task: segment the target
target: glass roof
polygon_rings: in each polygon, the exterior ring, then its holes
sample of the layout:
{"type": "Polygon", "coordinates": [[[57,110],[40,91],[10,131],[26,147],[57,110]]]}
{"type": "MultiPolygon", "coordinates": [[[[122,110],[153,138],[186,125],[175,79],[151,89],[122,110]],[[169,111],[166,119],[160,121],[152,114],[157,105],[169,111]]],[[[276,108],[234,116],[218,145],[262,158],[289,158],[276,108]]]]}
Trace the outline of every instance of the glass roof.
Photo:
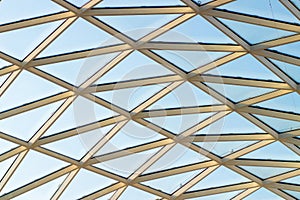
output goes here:
{"type": "Polygon", "coordinates": [[[0,8],[0,199],[109,199],[156,200],[179,199],[300,199],[300,17],[300,0],[106,0],[1,0],[0,8]]]}

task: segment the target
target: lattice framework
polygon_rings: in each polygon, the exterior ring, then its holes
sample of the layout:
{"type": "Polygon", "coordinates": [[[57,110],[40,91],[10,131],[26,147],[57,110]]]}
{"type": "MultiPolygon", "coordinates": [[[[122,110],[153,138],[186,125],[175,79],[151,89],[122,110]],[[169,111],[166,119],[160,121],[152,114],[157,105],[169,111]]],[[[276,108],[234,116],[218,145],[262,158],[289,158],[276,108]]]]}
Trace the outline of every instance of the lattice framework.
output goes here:
{"type": "MultiPolygon", "coordinates": [[[[285,189],[300,192],[300,186],[279,182],[286,179],[300,175],[300,162],[275,160],[238,159],[243,155],[263,147],[276,141],[280,142],[296,154],[300,155],[299,142],[300,131],[296,130],[280,133],[251,114],[255,114],[296,121],[300,121],[299,114],[288,112],[254,107],[253,104],[273,99],[294,92],[300,93],[300,85],[267,59],[269,58],[300,66],[300,58],[268,50],[269,48],[300,41],[300,25],[222,10],[215,8],[234,0],[218,0],[202,5],[196,5],[192,0],[182,0],[187,6],[108,8],[92,8],[102,0],[92,0],[78,8],[64,0],[52,0],[56,3],[64,7],[67,11],[6,24],[0,26],[0,33],[55,21],[64,20],[64,22],[30,53],[21,61],[0,51],[0,58],[12,64],[0,70],[0,76],[10,74],[0,88],[1,97],[24,69],[68,90],[64,92],[1,112],[0,119],[5,119],[64,99],[64,102],[32,137],[29,141],[24,141],[1,132],[0,137],[19,146],[0,155],[0,161],[4,161],[16,155],[18,156],[0,181],[0,190],[3,189],[28,153],[33,150],[69,163],[68,166],[17,189],[1,196],[0,199],[7,199],[15,197],[53,180],[66,174],[68,174],[51,199],[58,199],[82,168],[117,181],[116,183],[87,195],[82,199],[94,199],[115,191],[111,199],[118,199],[129,185],[155,195],[164,199],[185,199],[239,190],[244,190],[233,199],[243,199],[262,187],[285,199],[297,199],[281,190],[285,189]],[[201,51],[199,44],[187,43],[152,42],[150,40],[196,16],[200,15],[238,44],[201,44],[206,51],[231,52],[230,54],[187,73],[170,62],[154,53],[152,49],[201,51]],[[99,158],[93,156],[106,142],[117,134],[130,119],[161,134],[168,138],[133,147],[128,150],[122,150],[101,156],[101,161],[106,161],[159,147],[163,147],[129,177],[125,178],[98,168],[92,165],[99,162],[99,158]],[[125,43],[42,58],[35,58],[79,18],[83,19],[110,34],[115,36],[125,43]],[[176,74],[121,82],[96,86],[92,84],[134,51],[138,51],[167,68],[176,74]],[[62,132],[53,136],[45,137],[42,136],[73,102],[78,96],[82,96],[118,113],[116,116],[62,132]],[[105,54],[114,52],[122,52],[77,88],[74,86],[40,70],[36,67],[43,65],[56,63],[105,54]],[[140,14],[181,14],[179,17],[140,39],[136,42],[93,16],[111,16],[134,15],[140,14]],[[145,109],[185,82],[188,82],[220,101],[224,105],[202,106],[146,111],[145,109]],[[280,78],[283,82],[232,77],[224,77],[204,75],[205,72],[241,57],[250,54],[280,78]],[[112,124],[116,125],[79,161],[41,147],[43,145],[64,139],[69,137],[112,124]],[[96,96],[91,92],[96,92],[173,82],[129,112],[96,96]],[[236,112],[269,134],[250,134],[191,136],[196,132],[204,128],[208,125],[226,116],[232,112],[236,112]],[[216,17],[295,32],[297,34],[252,45],[219,21],[216,17]],[[141,174],[177,144],[181,144],[196,152],[204,154],[211,160],[149,174],[141,174]],[[145,120],[149,116],[153,117],[212,112],[217,112],[213,116],[204,120],[187,130],[177,135],[145,120]],[[225,166],[252,181],[249,182],[190,192],[189,189],[221,166],[225,166]],[[276,89],[271,92],[235,103],[206,85],[205,82],[220,83],[220,77],[224,84],[269,88],[276,89]],[[199,169],[206,169],[171,194],[146,186],[142,182],[191,171],[199,169]],[[217,139],[221,141],[260,141],[254,144],[223,157],[218,156],[190,142],[186,142],[186,138],[191,138],[197,142],[217,139]],[[298,169],[263,180],[237,166],[291,167],[298,169]]],[[[300,20],[300,13],[297,7],[289,0],[279,0],[295,16],[300,20]]]]}

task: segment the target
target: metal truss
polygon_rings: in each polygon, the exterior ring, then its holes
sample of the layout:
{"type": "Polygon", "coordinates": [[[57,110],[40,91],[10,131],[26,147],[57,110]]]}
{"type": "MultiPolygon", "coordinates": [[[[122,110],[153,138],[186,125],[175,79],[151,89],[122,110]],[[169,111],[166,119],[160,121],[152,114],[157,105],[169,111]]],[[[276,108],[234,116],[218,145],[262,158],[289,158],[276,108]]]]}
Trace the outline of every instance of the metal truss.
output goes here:
{"type": "MultiPolygon", "coordinates": [[[[51,199],[59,199],[63,193],[82,168],[92,172],[113,179],[116,183],[87,195],[81,199],[95,199],[113,192],[111,199],[118,199],[129,186],[139,189],[156,196],[160,199],[188,199],[234,191],[242,191],[231,199],[244,199],[262,187],[285,199],[298,199],[283,191],[288,190],[300,192],[300,185],[280,182],[300,175],[300,163],[295,161],[277,160],[243,159],[239,157],[278,141],[286,146],[289,150],[300,156],[299,130],[279,132],[253,115],[255,114],[300,122],[300,114],[274,109],[270,109],[254,106],[254,104],[276,98],[293,92],[300,94],[300,85],[271,61],[270,58],[287,63],[300,66],[299,55],[289,55],[270,50],[273,47],[300,41],[300,25],[252,15],[237,13],[216,8],[235,0],[217,0],[199,6],[191,0],[181,0],[186,6],[142,7],[106,8],[92,8],[102,0],[91,0],[79,8],[64,0],[51,0],[68,10],[61,12],[0,25],[0,33],[11,31],[55,21],[64,20],[64,22],[30,53],[22,61],[0,51],[0,58],[12,64],[0,69],[0,76],[9,75],[0,88],[0,97],[4,94],[20,74],[25,70],[66,89],[66,91],[16,107],[5,110],[0,113],[1,120],[56,102],[63,100],[62,104],[27,142],[23,140],[12,136],[7,133],[0,132],[0,138],[19,145],[0,155],[1,162],[16,156],[12,164],[1,179],[0,184],[0,191],[4,188],[25,158],[29,151],[36,151],[68,163],[69,165],[1,196],[0,199],[10,199],[16,197],[58,178],[67,175],[54,194],[51,199]],[[46,57],[38,58],[36,57],[76,21],[80,18],[94,25],[100,29],[118,38],[124,44],[119,44],[46,57]],[[187,21],[196,15],[200,15],[215,27],[221,31],[238,44],[191,43],[153,42],[153,39],[187,21]],[[94,85],[96,81],[133,52],[137,51],[172,71],[175,75],[169,75],[124,81],[120,82],[94,85]],[[47,137],[42,136],[75,100],[79,96],[91,100],[104,107],[112,110],[118,114],[109,118],[63,131],[47,137]],[[120,51],[119,54],[82,84],[77,87],[39,69],[39,66],[107,54],[120,51]],[[180,16],[136,41],[121,32],[102,22],[94,16],[151,15],[153,14],[180,14],[180,16]],[[221,102],[219,105],[212,105],[152,110],[147,110],[147,108],[174,90],[186,81],[221,102]],[[117,151],[95,156],[97,152],[125,126],[131,120],[166,137],[163,139],[117,151]],[[277,81],[244,78],[240,77],[209,75],[203,73],[235,60],[247,54],[251,55],[281,79],[281,82],[277,81]],[[74,159],[41,146],[79,135],[108,125],[113,125],[112,129],[101,139],[79,160],[74,159]],[[97,92],[109,91],[157,84],[168,83],[164,88],[130,111],[124,109],[93,94],[97,92]],[[187,72],[157,54],[152,50],[170,50],[203,51],[210,52],[229,52],[229,54],[209,63],[187,72]],[[256,44],[250,44],[243,38],[221,22],[219,18],[231,20],[294,32],[296,33],[290,36],[279,38],[256,44]],[[151,173],[143,173],[151,166],[173,148],[176,144],[180,144],[197,153],[205,155],[210,160],[151,173]],[[197,132],[230,114],[235,112],[267,133],[227,134],[193,135],[197,132]],[[158,148],[161,149],[127,177],[121,176],[94,166],[95,164],[158,148]],[[146,120],[150,117],[177,116],[198,113],[214,113],[211,117],[207,118],[190,128],[178,134],[169,131],[146,120]],[[250,180],[249,182],[242,183],[193,191],[187,191],[219,168],[223,166],[250,180]],[[274,90],[262,95],[252,97],[239,102],[235,102],[211,88],[205,83],[217,83],[262,88],[269,88],[274,90]],[[143,182],[193,171],[204,169],[197,174],[171,194],[145,185],[143,182]],[[207,141],[223,142],[246,141],[256,141],[255,143],[225,156],[219,156],[195,144],[195,142],[205,142],[207,141]],[[241,166],[252,166],[286,168],[293,168],[294,170],[264,179],[241,168],[241,166]]],[[[300,10],[289,0],[279,0],[284,7],[300,20],[300,10]]]]}

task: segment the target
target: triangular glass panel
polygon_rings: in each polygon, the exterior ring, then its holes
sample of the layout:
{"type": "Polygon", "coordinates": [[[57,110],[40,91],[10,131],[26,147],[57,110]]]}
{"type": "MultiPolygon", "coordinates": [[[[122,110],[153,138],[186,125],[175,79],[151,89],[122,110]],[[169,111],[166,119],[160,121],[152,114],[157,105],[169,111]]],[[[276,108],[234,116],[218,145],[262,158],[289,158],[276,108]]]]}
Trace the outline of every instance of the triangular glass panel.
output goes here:
{"type": "Polygon", "coordinates": [[[179,134],[190,128],[195,125],[215,114],[216,113],[203,113],[199,114],[188,114],[172,116],[155,117],[147,118],[147,121],[151,121],[150,122],[159,126],[164,129],[176,134],[179,134]]]}
{"type": "Polygon", "coordinates": [[[116,181],[100,175],[96,173],[83,169],[81,169],[61,196],[60,199],[64,200],[74,199],[78,199],[84,196],[94,192],[110,185],[116,182],[116,181]]]}
{"type": "Polygon", "coordinates": [[[288,112],[291,112],[300,114],[300,95],[294,92],[281,96],[265,101],[262,102],[254,105],[258,106],[272,109],[280,110],[288,112]]]}
{"type": "Polygon", "coordinates": [[[123,43],[112,36],[98,28],[92,24],[80,18],[79,18],[66,30],[46,48],[38,57],[42,57],[72,52],[82,50],[90,49],[110,45],[123,43]],[[111,41],[108,43],[106,42],[111,41]]]}
{"type": "Polygon", "coordinates": [[[165,177],[148,181],[142,183],[144,184],[151,187],[168,193],[168,194],[172,194],[175,191],[180,188],[195,176],[203,171],[205,169],[200,169],[202,170],[197,170],[189,172],[183,173],[178,174],[165,177]]]}
{"type": "Polygon", "coordinates": [[[132,147],[144,144],[159,140],[165,138],[165,137],[150,129],[144,126],[133,121],[129,121],[117,134],[98,151],[95,155],[101,155],[113,152],[132,147]]]}
{"type": "Polygon", "coordinates": [[[204,134],[237,134],[242,133],[240,134],[253,133],[265,133],[265,131],[264,131],[240,115],[234,112],[220,119],[203,129],[197,132],[195,135],[204,134]]]}
{"type": "Polygon", "coordinates": [[[40,127],[46,122],[62,103],[63,99],[62,101],[57,102],[38,108],[7,118],[0,120],[0,131],[23,140],[29,140],[40,127]]]}
{"type": "Polygon", "coordinates": [[[97,200],[106,200],[111,199],[112,195],[113,197],[114,192],[110,192],[112,193],[107,194],[96,199],[97,200]]]}
{"type": "MultiPolygon", "coordinates": [[[[14,156],[5,160],[1,161],[0,164],[0,178],[1,180],[6,173],[8,169],[9,170],[10,167],[13,163],[17,156],[18,155],[14,156]]],[[[0,191],[0,195],[4,194],[3,191],[0,191]]]]}
{"type": "Polygon", "coordinates": [[[213,142],[196,142],[197,145],[219,156],[225,157],[226,156],[229,154],[230,154],[244,148],[250,145],[255,143],[257,141],[236,141],[222,142],[217,141],[213,142]]]}
{"type": "Polygon", "coordinates": [[[293,42],[295,43],[284,44],[286,45],[277,46],[270,49],[273,50],[281,52],[285,54],[288,54],[299,58],[300,56],[300,42],[293,42]]]}
{"type": "Polygon", "coordinates": [[[148,57],[144,55],[137,51],[134,51],[123,60],[119,63],[114,68],[109,71],[94,84],[101,84],[115,82],[119,82],[123,81],[153,77],[168,75],[175,74],[169,70],[161,65],[157,63],[148,57]]]}
{"type": "Polygon", "coordinates": [[[7,66],[11,65],[12,64],[0,58],[0,69],[1,69],[7,66]]]}
{"type": "Polygon", "coordinates": [[[236,21],[224,19],[219,19],[219,20],[239,35],[249,42],[249,43],[254,44],[274,39],[292,35],[295,34],[294,32],[286,31],[268,27],[255,25],[236,21]],[[258,33],[265,33],[263,34],[256,34],[258,33]]]}
{"type": "Polygon", "coordinates": [[[235,184],[240,183],[247,182],[250,180],[223,166],[221,166],[214,171],[199,182],[187,191],[192,191],[205,189],[214,187],[218,187],[222,186],[235,184]],[[222,177],[222,179],[219,178],[222,177]]]}
{"type": "Polygon", "coordinates": [[[88,79],[89,78],[95,73],[103,67],[114,58],[119,54],[118,51],[117,53],[113,53],[100,55],[76,60],[69,61],[56,63],[47,65],[45,65],[38,67],[40,69],[62,80],[72,84],[73,85],[78,86],[88,79]]]}
{"type": "Polygon", "coordinates": [[[0,111],[2,111],[13,108],[17,106],[41,99],[49,96],[55,94],[65,91],[65,89],[55,84],[44,79],[29,72],[23,70],[16,79],[10,86],[5,93],[1,96],[0,101],[0,111]]]}
{"type": "Polygon", "coordinates": [[[3,84],[10,74],[5,74],[7,75],[0,76],[0,88],[2,84],[3,84]]]}
{"type": "Polygon", "coordinates": [[[207,85],[221,94],[227,98],[235,102],[238,102],[244,100],[261,95],[275,90],[276,89],[263,88],[246,86],[232,85],[228,84],[212,83],[206,83],[207,85]]]}
{"type": "Polygon", "coordinates": [[[233,199],[233,197],[234,197],[243,191],[240,190],[238,191],[229,192],[225,193],[222,193],[214,195],[211,195],[200,197],[188,199],[186,200],[212,200],[221,199],[226,200],[233,199]]]}
{"type": "Polygon", "coordinates": [[[140,165],[141,166],[150,158],[156,153],[158,152],[160,148],[157,148],[149,150],[138,153],[133,153],[127,156],[125,156],[118,158],[106,161],[101,160],[102,158],[101,156],[97,158],[99,162],[98,164],[94,164],[94,166],[105,170],[123,177],[128,177],[134,172],[139,169],[140,165]]]}
{"type": "Polygon", "coordinates": [[[282,190],[285,192],[297,199],[300,199],[300,192],[288,190],[282,190]]]}
{"type": "Polygon", "coordinates": [[[97,18],[116,29],[120,32],[130,37],[135,40],[137,40],[153,31],[157,29],[178,17],[180,15],[174,14],[167,14],[161,15],[155,14],[157,15],[132,15],[126,16],[128,15],[116,16],[105,16],[97,17],[97,18]]]}
{"type": "Polygon", "coordinates": [[[165,84],[161,84],[145,86],[141,86],[137,87],[114,90],[95,93],[96,96],[101,98],[111,103],[129,111],[130,111],[163,89],[168,85],[166,82],[165,84]]]}
{"type": "Polygon", "coordinates": [[[259,159],[278,160],[282,160],[299,161],[300,159],[300,158],[298,155],[288,148],[281,143],[279,142],[275,142],[260,148],[242,156],[241,158],[252,159],[259,159]]]}
{"type": "Polygon", "coordinates": [[[256,176],[260,177],[262,179],[266,179],[281,174],[294,170],[293,168],[282,168],[270,167],[266,167],[248,166],[238,166],[245,170],[251,173],[256,176]]]}
{"type": "Polygon", "coordinates": [[[67,0],[68,2],[78,7],[80,7],[84,5],[84,4],[88,2],[88,0],[67,0]]]}
{"type": "Polygon", "coordinates": [[[272,59],[270,59],[273,63],[289,76],[293,79],[299,83],[300,83],[300,67],[296,65],[294,65],[287,63],[272,59]]]}
{"type": "Polygon", "coordinates": [[[272,128],[279,132],[283,132],[292,130],[299,129],[300,127],[300,123],[299,121],[295,121],[283,119],[272,117],[265,116],[259,115],[253,115],[256,117],[260,120],[264,122],[264,123],[268,125],[272,128]]]}
{"type": "Polygon", "coordinates": [[[249,54],[248,54],[244,56],[227,63],[216,68],[206,72],[205,74],[209,74],[223,76],[241,77],[245,78],[258,79],[267,80],[282,81],[281,79],[274,74],[267,68],[259,62],[249,54]]]}
{"type": "Polygon", "coordinates": [[[84,125],[101,120],[102,120],[113,116],[117,114],[115,112],[104,107],[92,101],[82,97],[77,97],[75,100],[63,113],[46,132],[44,136],[46,136],[66,130],[84,125]]]}
{"type": "Polygon", "coordinates": [[[192,0],[194,3],[200,6],[201,5],[207,4],[208,3],[213,1],[215,0],[200,0],[202,1],[198,0],[192,0]]]}
{"type": "MultiPolygon", "coordinates": [[[[1,51],[9,55],[21,60],[27,56],[36,47],[56,29],[62,22],[63,21],[57,21],[55,22],[47,23],[35,26],[24,28],[6,32],[0,33],[0,47],[1,51]]],[[[1,5],[2,7],[2,2],[1,5]]]]}
{"type": "Polygon", "coordinates": [[[228,3],[218,8],[224,9],[237,12],[242,13],[273,19],[284,21],[288,22],[299,23],[299,20],[282,5],[279,1],[269,0],[259,0],[243,1],[239,0],[241,1],[236,1],[228,3]]]}
{"type": "Polygon", "coordinates": [[[300,182],[300,175],[294,177],[287,179],[286,179],[280,182],[286,183],[293,184],[299,184],[300,182]]]}
{"type": "Polygon", "coordinates": [[[270,200],[284,200],[284,199],[272,192],[264,188],[262,188],[258,190],[246,197],[245,200],[255,200],[259,199],[270,200]]]}
{"type": "Polygon", "coordinates": [[[197,51],[182,51],[176,50],[178,51],[170,50],[154,50],[154,52],[165,59],[174,64],[179,68],[187,72],[191,71],[196,68],[200,67],[209,63],[211,63],[219,58],[223,57],[229,53],[227,52],[217,52],[197,51]]]}
{"type": "Polygon", "coordinates": [[[118,200],[125,200],[134,199],[139,198],[137,199],[152,200],[159,199],[158,197],[152,194],[138,189],[133,187],[129,186],[119,198],[118,200]]]}
{"type": "Polygon", "coordinates": [[[15,0],[10,0],[8,1],[3,1],[1,2],[0,13],[1,13],[0,20],[0,24],[2,24],[25,19],[32,18],[38,16],[47,15],[51,13],[59,12],[65,10],[65,9],[57,4],[50,0],[43,0],[43,3],[37,3],[36,0],[21,0],[23,1],[15,0]]]}
{"type": "Polygon", "coordinates": [[[13,175],[10,179],[7,184],[4,188],[2,192],[6,193],[13,190],[42,177],[62,168],[66,166],[68,164],[64,162],[41,153],[39,153],[35,151],[29,151],[28,153],[13,175]]]}
{"type": "Polygon", "coordinates": [[[176,108],[186,107],[199,106],[210,105],[221,104],[220,102],[215,99],[211,96],[204,92],[200,89],[190,83],[186,82],[174,89],[168,94],[150,106],[147,110],[163,109],[176,108]]]}
{"type": "Polygon", "coordinates": [[[209,160],[208,158],[203,155],[188,148],[180,144],[177,144],[171,149],[152,165],[142,174],[146,174],[155,172],[163,170],[167,170],[173,168],[179,167],[196,163],[209,160]]]}
{"type": "Polygon", "coordinates": [[[122,0],[104,0],[94,7],[132,7],[151,6],[170,6],[181,5],[185,5],[184,3],[179,0],[166,0],[162,1],[158,0],[145,1],[135,0],[131,0],[126,2],[122,0]]]}
{"type": "Polygon", "coordinates": [[[16,200],[33,199],[51,199],[52,196],[62,183],[64,179],[65,179],[67,175],[63,175],[65,176],[60,177],[42,185],[21,195],[14,198],[12,199],[16,200]]]}
{"type": "Polygon", "coordinates": [[[0,139],[0,144],[1,148],[0,151],[0,155],[3,153],[8,151],[12,149],[13,148],[17,147],[18,145],[16,144],[3,139],[0,139]]]}
{"type": "Polygon", "coordinates": [[[156,38],[152,41],[176,42],[191,42],[196,43],[200,42],[207,43],[229,43],[234,44],[235,42],[228,37],[223,33],[208,22],[202,17],[198,15],[194,17],[167,32],[156,38]]]}
{"type": "Polygon", "coordinates": [[[111,129],[113,125],[111,125],[105,127],[74,136],[64,139],[53,142],[44,145],[42,146],[51,150],[67,156],[78,160],[84,156],[104,135],[111,129]]]}

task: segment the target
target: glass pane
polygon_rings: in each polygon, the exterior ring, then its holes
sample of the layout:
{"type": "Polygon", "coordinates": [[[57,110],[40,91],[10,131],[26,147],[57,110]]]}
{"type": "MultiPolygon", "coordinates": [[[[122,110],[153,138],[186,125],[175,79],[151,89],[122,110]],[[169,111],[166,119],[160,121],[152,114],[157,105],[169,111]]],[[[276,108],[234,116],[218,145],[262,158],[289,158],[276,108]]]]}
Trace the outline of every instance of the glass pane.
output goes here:
{"type": "Polygon", "coordinates": [[[209,160],[205,155],[200,154],[197,152],[191,150],[184,146],[180,144],[176,144],[175,146],[164,155],[156,162],[147,169],[143,174],[146,174],[163,170],[167,170],[169,169],[187,165],[201,162],[209,160]]]}
{"type": "Polygon", "coordinates": [[[6,193],[20,187],[21,186],[31,182],[48,174],[67,166],[67,163],[64,162],[41,153],[36,153],[38,152],[30,150],[26,156],[7,184],[1,192],[6,193]]]}
{"type": "Polygon", "coordinates": [[[38,76],[29,72],[23,70],[7,90],[0,98],[0,111],[2,111],[34,101],[65,91],[65,89],[57,85],[38,76]]]}
{"type": "Polygon", "coordinates": [[[295,33],[293,32],[292,32],[261,26],[250,24],[245,23],[231,20],[224,19],[220,19],[220,21],[224,23],[227,26],[246,40],[250,43],[253,44],[262,42],[274,39],[292,35],[295,33]],[[258,33],[265,33],[263,34],[256,34],[258,33]]]}
{"type": "Polygon", "coordinates": [[[257,126],[252,123],[248,120],[240,115],[234,112],[226,116],[213,123],[209,126],[195,133],[195,135],[206,134],[229,134],[240,133],[244,134],[251,133],[265,133],[265,131],[264,131],[257,126]]]}
{"type": "Polygon", "coordinates": [[[143,191],[133,187],[129,186],[125,191],[120,197],[119,199],[122,200],[126,200],[133,199],[137,197],[141,199],[149,200],[156,199],[158,198],[154,195],[150,193],[146,192],[143,191]]]}
{"type": "Polygon", "coordinates": [[[300,160],[299,156],[291,150],[279,142],[275,142],[260,148],[241,157],[241,158],[256,159],[260,159],[279,160],[287,160],[296,161],[300,160]]]}
{"type": "Polygon", "coordinates": [[[146,108],[150,110],[161,109],[166,109],[187,107],[196,106],[212,105],[221,104],[221,103],[208,94],[204,92],[203,91],[192,84],[188,82],[185,82],[178,87],[173,90],[168,94],[159,100],[157,101],[148,108],[146,108]]]}
{"type": "Polygon", "coordinates": [[[165,67],[154,61],[148,57],[137,51],[134,51],[112,69],[110,70],[99,79],[95,84],[100,84],[116,82],[120,82],[130,80],[161,76],[174,74],[175,73],[169,70],[165,67]]]}
{"type": "Polygon", "coordinates": [[[180,68],[185,71],[188,72],[200,67],[209,63],[211,63],[219,58],[224,57],[224,56],[230,54],[226,52],[206,52],[204,48],[203,51],[183,51],[159,50],[153,51],[170,62],[174,64],[179,68],[180,68]]]}
{"type": "Polygon", "coordinates": [[[238,191],[236,191],[224,193],[214,195],[210,195],[196,198],[188,199],[189,200],[214,200],[218,199],[229,200],[236,196],[237,195],[243,191],[240,190],[238,191]]]}
{"type": "Polygon", "coordinates": [[[180,15],[176,15],[174,14],[172,15],[140,15],[124,16],[126,15],[120,16],[105,16],[97,17],[97,18],[116,29],[120,32],[130,37],[135,40],[137,40],[153,31],[158,28],[171,21],[178,17],[180,15]]]}
{"type": "Polygon", "coordinates": [[[247,14],[254,15],[261,17],[264,17],[283,21],[290,22],[299,23],[299,20],[283,6],[280,2],[281,1],[273,0],[250,0],[252,1],[246,0],[237,0],[224,5],[220,7],[219,8],[247,14]]]}
{"type": "Polygon", "coordinates": [[[294,170],[293,168],[283,168],[269,167],[265,167],[247,166],[239,166],[243,169],[263,179],[266,179],[281,174],[294,170]]]}
{"type": "Polygon", "coordinates": [[[262,88],[245,86],[233,85],[226,84],[212,83],[206,83],[207,85],[221,94],[227,98],[235,102],[237,102],[241,101],[254,97],[267,93],[268,93],[275,90],[274,89],[262,88]]]}
{"type": "Polygon", "coordinates": [[[235,77],[239,77],[255,79],[271,80],[278,81],[282,81],[281,79],[274,74],[257,60],[252,56],[248,54],[244,56],[227,63],[216,68],[206,72],[205,74],[209,74],[235,77]]]}
{"type": "Polygon", "coordinates": [[[51,116],[55,111],[62,103],[62,101],[54,103],[38,108],[29,111],[13,116],[3,119],[0,122],[0,131],[23,140],[29,140],[36,132],[51,116]],[[15,125],[18,124],[17,126],[15,125]]]}
{"type": "Polygon", "coordinates": [[[0,59],[0,69],[4,68],[6,66],[12,65],[10,63],[2,59],[0,59]]]}
{"type": "Polygon", "coordinates": [[[273,50],[278,51],[284,53],[284,54],[288,54],[292,56],[296,56],[296,57],[300,58],[300,42],[293,42],[295,43],[291,43],[279,46],[278,46],[270,49],[273,50]]]}
{"type": "Polygon", "coordinates": [[[216,113],[204,113],[200,114],[188,114],[175,116],[171,116],[157,117],[147,118],[148,121],[161,127],[162,128],[172,132],[172,133],[179,134],[187,130],[193,126],[210,117],[216,113]]]}
{"type": "Polygon", "coordinates": [[[16,197],[17,198],[12,198],[15,200],[34,199],[40,199],[42,193],[43,198],[47,199],[51,199],[52,196],[62,183],[66,177],[68,175],[63,175],[65,176],[60,177],[42,185],[21,195],[16,197]]]}
{"type": "Polygon", "coordinates": [[[239,183],[246,182],[250,181],[250,180],[225,167],[223,166],[221,166],[214,171],[191,188],[187,191],[193,191],[207,189],[209,188],[222,186],[234,184],[239,183]],[[220,177],[223,177],[221,180],[220,177]]]}
{"type": "Polygon", "coordinates": [[[171,194],[175,191],[181,187],[198,174],[205,170],[203,169],[199,170],[197,170],[190,172],[179,174],[162,178],[156,179],[149,181],[143,182],[143,184],[162,191],[166,191],[167,193],[171,194]]]}
{"type": "Polygon", "coordinates": [[[165,137],[150,129],[133,121],[129,121],[121,130],[96,153],[96,155],[103,155],[109,153],[114,152],[132,147],[148,143],[159,140],[165,138],[165,137]]]}
{"type": "Polygon", "coordinates": [[[42,146],[46,148],[59,153],[75,159],[80,160],[97,142],[102,139],[105,134],[111,129],[113,125],[109,126],[108,126],[84,133],[56,141],[43,145],[42,146]]]}
{"type": "Polygon", "coordinates": [[[257,142],[255,141],[239,141],[221,142],[217,140],[214,142],[195,142],[197,145],[221,157],[224,157],[228,155],[244,148],[257,142]]]}
{"type": "Polygon", "coordinates": [[[171,6],[180,5],[184,5],[181,1],[177,0],[166,0],[162,1],[158,0],[150,0],[152,1],[146,0],[132,0],[128,1],[120,0],[104,0],[97,5],[94,7],[131,7],[150,6],[171,6]]]}
{"type": "Polygon", "coordinates": [[[89,194],[106,187],[114,183],[116,183],[116,181],[103,176],[84,169],[81,169],[75,177],[67,188],[63,193],[60,199],[66,200],[73,199],[78,199],[84,196],[89,194]]]}
{"type": "Polygon", "coordinates": [[[255,105],[262,107],[279,110],[296,113],[300,114],[300,98],[299,94],[295,93],[292,93],[278,97],[273,99],[256,104],[255,105]]]}
{"type": "Polygon", "coordinates": [[[98,71],[103,68],[106,64],[110,62],[118,55],[119,55],[119,51],[115,53],[107,54],[90,57],[85,58],[76,60],[69,61],[56,63],[47,65],[45,65],[38,67],[40,69],[64,81],[76,86],[79,86],[98,71]]]}
{"type": "Polygon", "coordinates": [[[158,148],[150,150],[141,152],[142,153],[134,153],[127,156],[125,156],[118,158],[106,161],[101,160],[101,157],[98,158],[99,163],[94,165],[95,166],[97,167],[113,173],[119,175],[123,177],[128,177],[142,166],[144,162],[145,162],[161,149],[162,148],[158,148]]]}
{"type": "Polygon", "coordinates": [[[300,83],[300,67],[296,65],[294,65],[287,63],[276,60],[270,59],[274,64],[289,76],[297,82],[300,83]]]}
{"type": "Polygon", "coordinates": [[[157,93],[165,88],[168,84],[155,84],[157,85],[143,86],[130,88],[122,89],[116,90],[118,89],[103,92],[95,93],[96,96],[109,102],[120,107],[129,111],[132,110],[157,93]]]}
{"type": "Polygon", "coordinates": [[[68,29],[66,30],[47,47],[38,57],[44,57],[71,52],[90,49],[122,43],[121,41],[115,38],[109,34],[83,19],[79,18],[79,19],[72,23],[68,29]]]}
{"type": "Polygon", "coordinates": [[[228,37],[222,32],[216,28],[199,15],[198,15],[194,17],[176,27],[156,38],[152,41],[176,42],[189,42],[193,41],[193,43],[203,42],[204,43],[229,43],[234,44],[235,42],[228,37]]]}
{"type": "Polygon", "coordinates": [[[274,193],[273,193],[268,190],[264,188],[262,188],[258,190],[246,197],[245,200],[255,200],[259,199],[270,200],[284,200],[284,199],[274,193]]]}
{"type": "Polygon", "coordinates": [[[273,117],[264,116],[258,115],[253,115],[255,116],[274,129],[279,132],[283,132],[288,131],[295,130],[300,128],[300,122],[298,121],[287,120],[273,117]]]}
{"type": "Polygon", "coordinates": [[[36,26],[29,27],[6,32],[4,32],[0,33],[0,47],[1,51],[7,54],[20,60],[24,59],[28,54],[32,51],[58,27],[63,22],[61,21],[57,21],[55,22],[47,23],[36,26]]]}
{"type": "Polygon", "coordinates": [[[8,1],[1,1],[0,12],[1,13],[0,18],[0,24],[2,24],[25,19],[32,18],[38,16],[46,15],[52,13],[59,12],[65,10],[65,9],[57,4],[50,0],[40,0],[43,2],[41,3],[37,3],[36,0],[21,0],[23,1],[15,0],[10,0],[8,1]]]}

